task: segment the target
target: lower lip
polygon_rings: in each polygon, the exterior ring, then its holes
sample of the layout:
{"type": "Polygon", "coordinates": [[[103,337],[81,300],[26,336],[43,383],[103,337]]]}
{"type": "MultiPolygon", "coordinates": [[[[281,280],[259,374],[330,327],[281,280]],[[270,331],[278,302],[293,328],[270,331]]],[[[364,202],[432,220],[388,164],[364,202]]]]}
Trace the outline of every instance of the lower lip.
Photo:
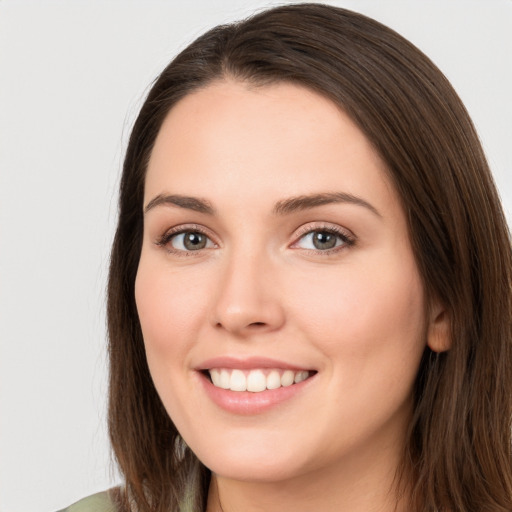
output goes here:
{"type": "Polygon", "coordinates": [[[201,382],[209,398],[219,407],[231,413],[241,415],[251,415],[263,413],[293,398],[302,392],[311,382],[314,378],[316,374],[299,383],[288,386],[275,389],[258,392],[240,391],[242,392],[228,390],[214,386],[207,376],[199,372],[201,382]]]}

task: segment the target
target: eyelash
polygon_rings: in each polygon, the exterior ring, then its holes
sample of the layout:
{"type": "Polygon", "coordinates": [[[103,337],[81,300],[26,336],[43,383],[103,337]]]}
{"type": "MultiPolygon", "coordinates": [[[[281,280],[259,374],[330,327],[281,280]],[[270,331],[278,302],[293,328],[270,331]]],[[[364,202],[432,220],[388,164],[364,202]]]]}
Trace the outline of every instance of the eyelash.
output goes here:
{"type": "MultiPolygon", "coordinates": [[[[306,235],[313,233],[326,233],[334,235],[340,239],[342,243],[332,248],[324,250],[316,249],[302,249],[305,251],[317,255],[319,254],[325,256],[331,255],[354,245],[356,241],[355,237],[349,232],[343,229],[338,226],[329,224],[315,225],[308,224],[301,227],[294,236],[295,240],[291,246],[292,248],[298,244],[306,235]]],[[[158,246],[163,248],[169,253],[180,256],[193,256],[205,249],[199,249],[195,251],[190,251],[172,248],[169,244],[173,238],[181,234],[188,233],[197,233],[202,235],[209,239],[215,246],[219,246],[212,239],[211,235],[201,226],[193,224],[193,225],[183,225],[172,228],[159,237],[155,243],[158,246]]]]}
{"type": "Polygon", "coordinates": [[[323,250],[317,249],[303,249],[303,250],[315,255],[328,256],[332,255],[352,246],[356,243],[356,237],[348,231],[336,225],[328,224],[324,224],[316,225],[308,224],[301,227],[294,236],[295,240],[292,245],[292,247],[296,245],[307,235],[313,233],[327,233],[337,237],[341,240],[341,244],[330,249],[323,250]]]}
{"type": "Polygon", "coordinates": [[[156,245],[162,247],[169,253],[180,256],[193,256],[202,250],[190,251],[175,249],[169,245],[172,239],[180,234],[191,233],[197,233],[203,235],[217,245],[212,239],[211,235],[202,227],[199,225],[192,224],[190,225],[181,225],[170,229],[157,239],[156,245]]]}

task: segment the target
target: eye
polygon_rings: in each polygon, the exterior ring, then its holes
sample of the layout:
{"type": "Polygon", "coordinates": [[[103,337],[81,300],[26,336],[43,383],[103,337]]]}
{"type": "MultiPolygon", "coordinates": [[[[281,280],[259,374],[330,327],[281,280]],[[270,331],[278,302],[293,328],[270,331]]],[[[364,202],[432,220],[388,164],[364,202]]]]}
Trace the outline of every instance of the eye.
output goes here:
{"type": "Polygon", "coordinates": [[[195,251],[209,247],[213,246],[213,244],[209,238],[204,234],[199,232],[193,231],[187,231],[173,235],[169,241],[172,247],[177,250],[188,251],[195,251]]]}
{"type": "Polygon", "coordinates": [[[181,253],[194,252],[215,247],[214,242],[204,233],[196,229],[185,229],[181,229],[171,230],[162,236],[162,238],[157,241],[157,245],[164,247],[170,252],[181,253]]]}
{"type": "Polygon", "coordinates": [[[330,227],[328,228],[323,228],[313,229],[309,228],[299,237],[297,242],[294,243],[293,247],[302,249],[327,252],[339,248],[352,245],[354,241],[352,237],[337,228],[330,227]]]}

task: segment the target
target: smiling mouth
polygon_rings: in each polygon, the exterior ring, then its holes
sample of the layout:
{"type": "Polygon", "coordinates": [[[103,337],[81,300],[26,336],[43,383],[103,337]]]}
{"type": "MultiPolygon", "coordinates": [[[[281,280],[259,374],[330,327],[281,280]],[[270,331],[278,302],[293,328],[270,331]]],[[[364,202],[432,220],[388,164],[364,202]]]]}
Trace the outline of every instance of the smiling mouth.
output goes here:
{"type": "Polygon", "coordinates": [[[304,381],[317,372],[305,370],[293,371],[294,370],[273,369],[269,368],[246,370],[226,368],[212,368],[204,372],[206,376],[209,376],[212,383],[215,387],[228,390],[242,392],[247,391],[255,393],[291,386],[304,381]]]}

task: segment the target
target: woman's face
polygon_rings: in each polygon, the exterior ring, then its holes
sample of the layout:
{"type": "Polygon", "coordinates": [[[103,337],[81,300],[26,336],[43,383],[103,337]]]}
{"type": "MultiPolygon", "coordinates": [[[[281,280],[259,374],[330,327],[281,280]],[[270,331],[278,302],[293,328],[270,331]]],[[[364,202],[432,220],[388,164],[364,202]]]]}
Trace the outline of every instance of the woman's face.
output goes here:
{"type": "Polygon", "coordinates": [[[352,471],[359,463],[374,471],[398,460],[412,408],[412,387],[431,328],[424,316],[425,306],[422,285],[409,242],[405,216],[383,164],[362,132],[330,101],[306,89],[290,84],[256,87],[224,80],[185,97],[171,110],[162,127],[150,159],[145,186],[144,238],[135,291],[150,372],[165,408],[188,445],[205,465],[221,476],[243,480],[276,481],[325,470],[352,471]]]}

